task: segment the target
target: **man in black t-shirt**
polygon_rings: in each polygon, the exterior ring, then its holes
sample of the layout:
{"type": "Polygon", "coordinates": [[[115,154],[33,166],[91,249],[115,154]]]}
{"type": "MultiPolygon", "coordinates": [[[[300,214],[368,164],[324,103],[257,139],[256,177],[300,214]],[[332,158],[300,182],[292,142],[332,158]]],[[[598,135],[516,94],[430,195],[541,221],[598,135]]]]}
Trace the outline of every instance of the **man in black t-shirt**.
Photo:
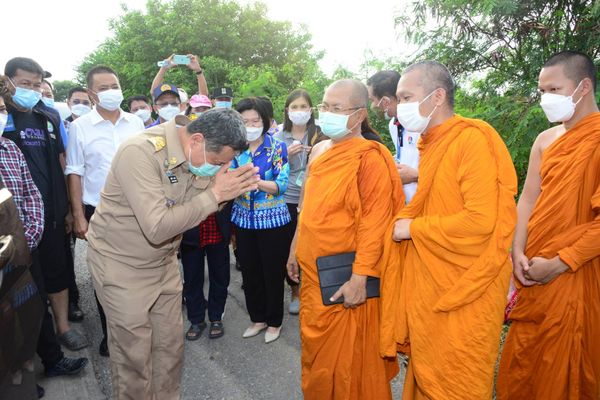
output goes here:
{"type": "Polygon", "coordinates": [[[57,111],[41,102],[41,87],[43,71],[35,61],[25,58],[14,58],[5,65],[5,72],[12,95],[7,105],[8,117],[3,136],[15,142],[24,155],[33,179],[43,198],[45,223],[43,236],[38,247],[39,257],[45,285],[53,312],[59,341],[72,351],[88,346],[85,337],[70,327],[68,320],[68,289],[71,277],[68,266],[68,257],[72,257],[67,234],[71,229],[66,183],[64,178],[65,152],[60,133],[61,120],[57,111]]]}

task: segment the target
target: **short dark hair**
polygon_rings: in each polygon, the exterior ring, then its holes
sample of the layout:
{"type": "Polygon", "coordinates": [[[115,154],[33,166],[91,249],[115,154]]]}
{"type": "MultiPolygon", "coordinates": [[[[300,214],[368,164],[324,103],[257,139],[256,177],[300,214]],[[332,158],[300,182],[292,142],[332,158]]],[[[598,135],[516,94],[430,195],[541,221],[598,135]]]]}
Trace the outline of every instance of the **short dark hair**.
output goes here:
{"type": "Polygon", "coordinates": [[[248,147],[245,126],[240,114],[236,110],[221,108],[217,108],[208,110],[199,117],[187,125],[186,129],[189,134],[198,133],[202,133],[206,141],[206,150],[216,152],[220,152],[224,146],[229,146],[236,152],[240,152],[245,151],[248,147]]]}
{"type": "Polygon", "coordinates": [[[256,97],[249,97],[241,100],[237,103],[236,108],[237,112],[241,113],[248,110],[254,110],[258,113],[261,118],[263,122],[263,130],[262,134],[264,134],[269,130],[271,125],[271,121],[265,101],[256,97]]]}
{"type": "Polygon", "coordinates": [[[370,77],[367,81],[367,86],[371,87],[372,92],[377,98],[381,98],[385,96],[396,98],[396,92],[397,88],[401,75],[397,71],[389,70],[384,70],[376,73],[370,77]]]}
{"type": "Polygon", "coordinates": [[[430,60],[417,62],[407,67],[403,72],[404,75],[414,70],[418,70],[422,72],[421,84],[427,91],[431,92],[436,89],[440,88],[445,90],[448,104],[452,107],[454,106],[455,88],[455,83],[447,67],[438,61],[430,60]]]}
{"type": "Polygon", "coordinates": [[[137,101],[142,101],[150,105],[151,103],[148,97],[144,95],[136,95],[130,97],[126,100],[128,108],[130,111],[132,102],[137,101]]]}
{"type": "Polygon", "coordinates": [[[10,78],[13,78],[16,74],[18,69],[39,75],[42,79],[45,73],[44,69],[35,61],[32,59],[24,57],[15,57],[8,61],[5,66],[4,74],[10,78]]]}
{"type": "Polygon", "coordinates": [[[274,117],[274,112],[273,105],[271,101],[268,97],[264,96],[259,96],[256,98],[263,102],[268,114],[270,119],[272,120],[274,117]]]}
{"type": "Polygon", "coordinates": [[[70,89],[67,96],[67,101],[69,101],[75,92],[76,93],[80,92],[83,93],[88,94],[86,89],[80,86],[77,86],[70,89]]]}
{"type": "Polygon", "coordinates": [[[48,80],[44,79],[43,78],[42,83],[48,84],[47,85],[50,87],[51,91],[54,91],[54,87],[53,86],[48,80]]]}
{"type": "Polygon", "coordinates": [[[93,83],[93,79],[96,74],[100,74],[105,73],[112,74],[118,77],[118,76],[115,71],[111,68],[107,66],[103,65],[98,65],[89,70],[86,76],[87,88],[91,88],[93,83]]]}
{"type": "Polygon", "coordinates": [[[589,78],[592,82],[593,90],[596,91],[597,83],[597,69],[592,59],[586,54],[581,52],[570,50],[566,50],[554,54],[547,60],[543,67],[547,67],[559,65],[563,65],[565,75],[571,80],[578,84],[585,78],[589,78]]]}

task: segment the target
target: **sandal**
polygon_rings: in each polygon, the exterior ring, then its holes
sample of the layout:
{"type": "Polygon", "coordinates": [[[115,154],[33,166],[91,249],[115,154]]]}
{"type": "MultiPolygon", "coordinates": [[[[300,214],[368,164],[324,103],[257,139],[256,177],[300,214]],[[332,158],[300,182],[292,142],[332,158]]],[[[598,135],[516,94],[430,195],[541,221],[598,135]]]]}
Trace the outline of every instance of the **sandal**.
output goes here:
{"type": "Polygon", "coordinates": [[[204,330],[207,326],[206,322],[202,322],[198,324],[191,324],[191,325],[186,334],[186,339],[192,341],[198,340],[204,330]]]}
{"type": "Polygon", "coordinates": [[[224,334],[224,327],[222,322],[220,321],[213,321],[215,322],[211,322],[210,327],[209,334],[209,338],[212,339],[218,338],[223,336],[224,334]]]}

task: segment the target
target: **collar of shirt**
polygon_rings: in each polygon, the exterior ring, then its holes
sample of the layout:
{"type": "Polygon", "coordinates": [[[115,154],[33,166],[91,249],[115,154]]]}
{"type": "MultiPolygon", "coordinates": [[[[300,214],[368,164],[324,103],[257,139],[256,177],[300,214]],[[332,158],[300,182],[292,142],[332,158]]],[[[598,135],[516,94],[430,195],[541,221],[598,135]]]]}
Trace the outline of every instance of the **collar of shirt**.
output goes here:
{"type": "Polygon", "coordinates": [[[178,126],[189,124],[189,119],[185,116],[178,115],[170,121],[162,124],[165,130],[165,136],[167,144],[167,154],[168,156],[167,160],[177,160],[172,164],[169,162],[168,170],[172,169],[182,164],[187,160],[181,144],[178,132],[178,126]]]}
{"type": "MultiPolygon", "coordinates": [[[[95,106],[90,113],[91,115],[90,119],[91,119],[91,124],[96,125],[106,120],[98,113],[98,112],[95,106]]],[[[129,123],[132,117],[140,118],[132,114],[124,112],[122,109],[119,109],[120,114],[118,119],[115,124],[115,126],[119,124],[120,121],[124,119],[129,123]]]]}

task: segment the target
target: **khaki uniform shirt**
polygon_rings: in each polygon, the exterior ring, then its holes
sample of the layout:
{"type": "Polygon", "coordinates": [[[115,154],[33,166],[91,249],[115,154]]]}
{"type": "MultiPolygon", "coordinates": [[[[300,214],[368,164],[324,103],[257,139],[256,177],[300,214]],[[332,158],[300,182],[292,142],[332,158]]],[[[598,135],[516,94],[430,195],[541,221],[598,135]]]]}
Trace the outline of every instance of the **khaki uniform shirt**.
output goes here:
{"type": "Polygon", "coordinates": [[[111,258],[120,263],[139,268],[155,268],[169,263],[178,250],[182,232],[195,226],[218,210],[218,203],[209,188],[211,179],[196,177],[188,171],[186,159],[178,135],[176,124],[184,125],[190,121],[184,116],[178,116],[169,122],[161,124],[129,139],[122,144],[115,155],[97,208],[90,222],[87,237],[90,246],[103,256],[111,258]]]}

